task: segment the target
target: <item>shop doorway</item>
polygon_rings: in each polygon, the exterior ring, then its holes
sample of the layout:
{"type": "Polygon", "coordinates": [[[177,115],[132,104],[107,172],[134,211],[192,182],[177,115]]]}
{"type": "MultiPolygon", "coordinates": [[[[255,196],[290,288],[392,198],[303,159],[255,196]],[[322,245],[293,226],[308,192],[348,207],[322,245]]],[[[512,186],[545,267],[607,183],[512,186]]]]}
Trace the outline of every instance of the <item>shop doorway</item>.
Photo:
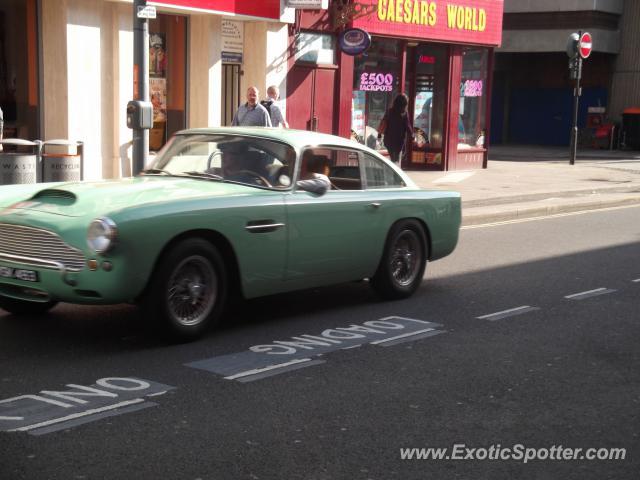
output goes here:
{"type": "Polygon", "coordinates": [[[287,116],[290,128],[314,131],[331,134],[335,132],[334,106],[336,86],[335,87],[337,69],[318,66],[307,66],[295,65],[288,76],[287,85],[288,96],[287,101],[287,116]]]}
{"type": "Polygon", "coordinates": [[[40,135],[38,65],[37,5],[35,0],[6,0],[0,3],[0,107],[3,111],[4,123],[4,138],[38,139],[40,135]]]}
{"type": "Polygon", "coordinates": [[[221,98],[222,106],[222,115],[221,122],[223,126],[231,126],[234,115],[241,101],[240,92],[240,82],[241,72],[239,64],[222,64],[222,94],[221,98]]]}
{"type": "Polygon", "coordinates": [[[149,149],[155,151],[159,150],[175,132],[186,128],[186,56],[187,34],[187,17],[178,15],[158,14],[157,18],[149,21],[149,82],[150,96],[153,107],[153,127],[150,131],[149,138],[149,149]]]}

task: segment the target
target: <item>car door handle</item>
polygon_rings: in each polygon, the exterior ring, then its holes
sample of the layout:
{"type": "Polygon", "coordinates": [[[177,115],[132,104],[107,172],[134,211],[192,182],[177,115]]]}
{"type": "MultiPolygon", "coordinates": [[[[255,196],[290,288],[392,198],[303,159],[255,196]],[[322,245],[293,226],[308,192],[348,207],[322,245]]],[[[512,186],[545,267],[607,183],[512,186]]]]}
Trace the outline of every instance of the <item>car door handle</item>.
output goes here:
{"type": "Polygon", "coordinates": [[[251,233],[267,233],[275,231],[285,226],[285,223],[278,223],[273,220],[262,220],[260,221],[251,221],[246,224],[245,229],[251,233]]]}
{"type": "Polygon", "coordinates": [[[369,206],[374,208],[376,209],[380,208],[382,204],[378,202],[372,202],[374,203],[370,203],[369,206]]]}

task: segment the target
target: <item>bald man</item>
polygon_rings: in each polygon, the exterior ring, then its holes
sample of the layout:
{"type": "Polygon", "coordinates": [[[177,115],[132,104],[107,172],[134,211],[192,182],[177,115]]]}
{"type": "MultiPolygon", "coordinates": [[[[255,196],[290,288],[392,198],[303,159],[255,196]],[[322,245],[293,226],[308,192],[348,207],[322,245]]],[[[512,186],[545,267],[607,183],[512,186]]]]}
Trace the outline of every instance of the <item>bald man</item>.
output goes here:
{"type": "Polygon", "coordinates": [[[259,94],[259,90],[254,86],[250,86],[247,91],[247,103],[240,105],[234,116],[232,123],[233,126],[266,126],[271,127],[272,125],[268,111],[258,102],[259,94]]]}

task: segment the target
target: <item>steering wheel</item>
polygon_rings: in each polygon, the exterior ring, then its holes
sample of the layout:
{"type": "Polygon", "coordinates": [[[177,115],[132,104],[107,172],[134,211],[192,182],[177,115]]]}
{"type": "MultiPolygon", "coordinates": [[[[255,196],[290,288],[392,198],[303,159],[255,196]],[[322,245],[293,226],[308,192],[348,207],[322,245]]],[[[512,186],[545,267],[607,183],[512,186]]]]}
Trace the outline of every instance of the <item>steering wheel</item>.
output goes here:
{"type": "Polygon", "coordinates": [[[237,175],[246,174],[250,175],[255,178],[259,180],[265,186],[269,187],[273,187],[273,186],[267,178],[263,176],[256,172],[249,170],[240,170],[236,172],[235,172],[227,177],[227,178],[234,177],[237,175]]]}

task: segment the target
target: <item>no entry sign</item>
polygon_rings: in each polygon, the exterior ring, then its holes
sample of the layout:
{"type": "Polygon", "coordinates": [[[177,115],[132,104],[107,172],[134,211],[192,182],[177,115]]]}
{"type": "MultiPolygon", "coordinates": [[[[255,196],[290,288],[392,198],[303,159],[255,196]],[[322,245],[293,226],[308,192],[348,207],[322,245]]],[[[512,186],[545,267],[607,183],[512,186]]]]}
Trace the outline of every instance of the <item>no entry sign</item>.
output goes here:
{"type": "Polygon", "coordinates": [[[592,37],[590,33],[586,32],[581,35],[579,42],[579,46],[578,48],[580,56],[584,59],[588,58],[592,51],[592,37]]]}

